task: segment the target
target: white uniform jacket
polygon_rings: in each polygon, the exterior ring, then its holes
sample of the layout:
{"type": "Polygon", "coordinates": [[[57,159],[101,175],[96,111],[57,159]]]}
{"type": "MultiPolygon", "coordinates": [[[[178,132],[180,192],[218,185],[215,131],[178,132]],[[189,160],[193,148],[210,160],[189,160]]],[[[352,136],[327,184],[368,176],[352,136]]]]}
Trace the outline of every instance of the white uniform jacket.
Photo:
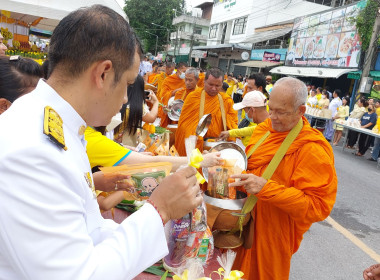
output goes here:
{"type": "Polygon", "coordinates": [[[163,225],[159,215],[151,205],[147,204],[119,225],[110,220],[104,220],[101,216],[97,202],[85,178],[86,173],[91,171],[85,149],[86,143],[80,129],[85,123],[78,113],[45,82],[40,80],[36,89],[31,93],[16,100],[9,110],[0,116],[0,128],[2,132],[0,139],[0,279],[31,279],[35,280],[58,279],[68,280],[79,279],[131,279],[146,268],[165,256],[168,252],[163,225]],[[50,106],[59,114],[63,121],[64,135],[67,151],[51,141],[43,132],[44,106],[50,106]]]}

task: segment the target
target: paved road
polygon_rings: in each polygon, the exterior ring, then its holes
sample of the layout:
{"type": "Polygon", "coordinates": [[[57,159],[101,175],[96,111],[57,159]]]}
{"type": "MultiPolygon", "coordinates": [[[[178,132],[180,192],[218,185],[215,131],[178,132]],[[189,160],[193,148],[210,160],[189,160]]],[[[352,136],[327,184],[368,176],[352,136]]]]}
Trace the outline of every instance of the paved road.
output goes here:
{"type": "Polygon", "coordinates": [[[380,262],[380,170],[375,163],[367,160],[369,156],[359,157],[352,154],[354,150],[346,150],[342,152],[342,147],[334,147],[335,163],[338,179],[338,191],[336,203],[330,217],[344,228],[339,230],[336,225],[332,226],[327,220],[319,223],[315,223],[306,234],[299,250],[293,257],[290,276],[290,280],[308,280],[314,279],[319,280],[362,279],[362,270],[376,262],[374,258],[380,262]]]}

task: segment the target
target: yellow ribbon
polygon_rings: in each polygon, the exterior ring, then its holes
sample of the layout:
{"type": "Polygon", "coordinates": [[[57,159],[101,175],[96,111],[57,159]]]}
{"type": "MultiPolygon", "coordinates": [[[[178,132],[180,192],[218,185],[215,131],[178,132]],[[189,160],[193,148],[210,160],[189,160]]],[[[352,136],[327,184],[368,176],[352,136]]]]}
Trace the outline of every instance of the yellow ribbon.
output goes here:
{"type": "Polygon", "coordinates": [[[217,270],[219,271],[214,271],[210,274],[210,278],[212,274],[215,273],[219,275],[219,279],[222,280],[240,280],[244,275],[244,273],[240,271],[236,270],[231,271],[229,275],[227,276],[225,275],[225,271],[222,267],[217,270]]]}
{"type": "MultiPolygon", "coordinates": [[[[199,150],[198,148],[193,150],[190,157],[190,161],[189,166],[191,166],[197,169],[200,168],[200,164],[203,160],[203,156],[199,150]]],[[[204,177],[203,177],[198,171],[196,175],[195,175],[197,179],[200,184],[203,184],[205,181],[204,177]]]]}

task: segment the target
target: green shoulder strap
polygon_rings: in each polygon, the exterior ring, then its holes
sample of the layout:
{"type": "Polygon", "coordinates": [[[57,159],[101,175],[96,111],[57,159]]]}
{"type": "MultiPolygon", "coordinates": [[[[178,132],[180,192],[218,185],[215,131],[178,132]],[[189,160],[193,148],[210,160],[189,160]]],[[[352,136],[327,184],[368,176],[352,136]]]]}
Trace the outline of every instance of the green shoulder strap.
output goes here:
{"type": "MultiPolygon", "coordinates": [[[[277,151],[266,169],[263,174],[262,177],[268,180],[270,179],[289,148],[302,129],[303,125],[302,117],[294,128],[291,130],[282,143],[277,151]]],[[[239,214],[239,219],[237,225],[231,232],[234,233],[240,230],[242,233],[242,225],[246,214],[252,211],[258,199],[255,195],[250,195],[247,199],[244,205],[240,214],[239,214]]],[[[253,153],[265,140],[269,136],[270,132],[268,131],[255,145],[248,153],[247,155],[248,159],[253,153]]]]}

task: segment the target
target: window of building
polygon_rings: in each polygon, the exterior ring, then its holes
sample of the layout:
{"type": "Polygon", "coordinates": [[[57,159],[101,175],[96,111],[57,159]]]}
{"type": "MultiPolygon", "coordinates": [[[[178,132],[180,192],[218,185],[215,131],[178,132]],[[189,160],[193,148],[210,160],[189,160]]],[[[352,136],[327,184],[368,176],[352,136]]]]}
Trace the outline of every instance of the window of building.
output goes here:
{"type": "Polygon", "coordinates": [[[202,28],[200,27],[195,27],[194,30],[194,34],[199,34],[200,36],[202,32],[202,28]]]}
{"type": "Polygon", "coordinates": [[[247,17],[243,17],[245,18],[240,18],[235,20],[235,24],[233,30],[233,35],[244,34],[245,32],[247,20],[247,17]]]}
{"type": "Polygon", "coordinates": [[[215,25],[211,25],[210,27],[209,38],[216,38],[217,34],[218,26],[216,23],[215,25]]]}

